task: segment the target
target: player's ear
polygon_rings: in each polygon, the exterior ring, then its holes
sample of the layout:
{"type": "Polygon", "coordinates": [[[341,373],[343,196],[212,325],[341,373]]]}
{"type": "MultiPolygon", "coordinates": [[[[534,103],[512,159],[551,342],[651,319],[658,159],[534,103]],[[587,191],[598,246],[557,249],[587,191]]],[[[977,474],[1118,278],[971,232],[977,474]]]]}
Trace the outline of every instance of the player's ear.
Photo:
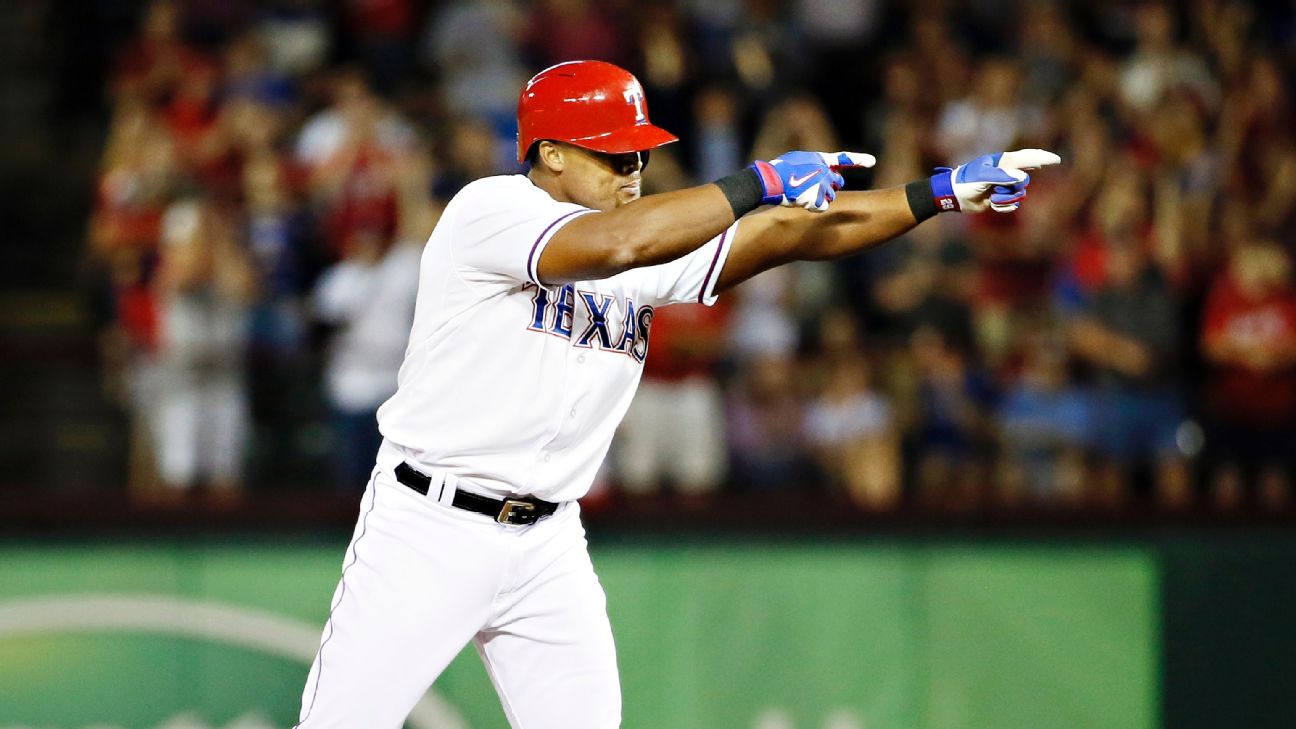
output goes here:
{"type": "Polygon", "coordinates": [[[544,166],[550,172],[556,174],[562,172],[565,166],[565,160],[564,151],[561,145],[555,143],[547,140],[543,140],[538,143],[537,156],[538,162],[544,166]]]}

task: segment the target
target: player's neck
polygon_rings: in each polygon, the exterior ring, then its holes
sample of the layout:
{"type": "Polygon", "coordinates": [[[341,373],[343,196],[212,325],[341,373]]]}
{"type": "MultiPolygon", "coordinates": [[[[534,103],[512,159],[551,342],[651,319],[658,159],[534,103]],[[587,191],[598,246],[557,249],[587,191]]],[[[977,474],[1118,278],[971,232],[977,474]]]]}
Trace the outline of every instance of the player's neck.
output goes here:
{"type": "Polygon", "coordinates": [[[564,192],[556,176],[534,168],[532,168],[527,174],[528,179],[538,187],[546,192],[555,200],[561,202],[573,202],[564,192]]]}

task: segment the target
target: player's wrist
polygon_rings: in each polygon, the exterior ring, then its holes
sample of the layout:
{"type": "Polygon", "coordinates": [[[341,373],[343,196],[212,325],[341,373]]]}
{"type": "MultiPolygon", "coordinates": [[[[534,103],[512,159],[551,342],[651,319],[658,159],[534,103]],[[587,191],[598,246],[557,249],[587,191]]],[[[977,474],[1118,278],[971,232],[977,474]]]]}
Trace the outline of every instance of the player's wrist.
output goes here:
{"type": "Polygon", "coordinates": [[[953,169],[937,167],[937,173],[929,178],[912,181],[905,186],[907,200],[916,221],[921,222],[943,212],[959,212],[961,207],[953,188],[953,169]]]}
{"type": "Polygon", "coordinates": [[[735,220],[765,204],[766,188],[761,179],[761,174],[756,163],[735,173],[719,179],[714,182],[725,195],[731,207],[735,220]]]}
{"type": "Polygon", "coordinates": [[[920,223],[935,216],[940,212],[934,196],[931,181],[928,177],[910,182],[905,185],[905,191],[908,204],[916,222],[920,223]]]}

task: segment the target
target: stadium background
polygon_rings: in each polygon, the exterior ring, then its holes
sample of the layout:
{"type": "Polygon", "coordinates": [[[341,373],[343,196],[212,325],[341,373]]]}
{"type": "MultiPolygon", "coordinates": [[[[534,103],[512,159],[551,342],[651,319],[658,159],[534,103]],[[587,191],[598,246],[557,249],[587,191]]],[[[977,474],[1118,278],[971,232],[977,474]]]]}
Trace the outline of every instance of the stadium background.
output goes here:
{"type": "MultiPolygon", "coordinates": [[[[511,115],[519,84],[534,71],[570,57],[615,60],[641,75],[654,121],[682,136],[647,168],[649,190],[699,183],[784,149],[858,149],[878,154],[879,168],[851,184],[895,185],[977,152],[1025,145],[1059,150],[1067,165],[1038,179],[1018,216],[940,219],[870,255],[836,263],[792,266],[744,285],[716,311],[658,317],[640,419],[684,431],[721,457],[619,448],[585,507],[621,650],[628,727],[1290,727],[1296,715],[1296,558],[1291,487],[1296,399],[1296,296],[1290,276],[1296,180],[1293,111],[1296,11],[1290,3],[719,1],[668,2],[335,0],[126,2],[25,0],[0,6],[2,100],[0,306],[0,727],[287,727],[355,511],[374,401],[391,361],[355,362],[356,345],[393,348],[409,266],[446,198],[473,177],[513,170],[511,115]],[[374,320],[341,307],[347,281],[370,281],[394,302],[374,320]],[[659,470],[693,455],[702,465],[677,474],[659,470]]],[[[423,726],[503,726],[482,671],[468,655],[438,685],[423,726]]]]}

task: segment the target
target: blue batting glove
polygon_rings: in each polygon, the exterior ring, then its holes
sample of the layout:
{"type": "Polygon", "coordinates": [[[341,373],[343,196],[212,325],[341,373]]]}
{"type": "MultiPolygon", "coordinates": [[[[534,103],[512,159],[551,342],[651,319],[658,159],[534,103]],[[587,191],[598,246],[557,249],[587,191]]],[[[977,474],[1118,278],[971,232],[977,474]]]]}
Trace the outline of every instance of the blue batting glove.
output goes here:
{"type": "Polygon", "coordinates": [[[1026,171],[1060,163],[1060,157],[1054,153],[1038,149],[1025,149],[1015,151],[984,155],[953,169],[940,167],[931,179],[932,193],[939,211],[981,212],[988,208],[1000,212],[1010,212],[1016,210],[1025,196],[1031,178],[1026,171]]]}
{"type": "Polygon", "coordinates": [[[837,170],[847,167],[871,167],[877,162],[871,154],[843,152],[833,153],[795,151],[786,153],[769,162],[757,160],[751,166],[761,182],[763,193],[762,204],[776,204],[801,207],[814,212],[824,212],[836,196],[836,192],[844,186],[844,179],[837,170]]]}

